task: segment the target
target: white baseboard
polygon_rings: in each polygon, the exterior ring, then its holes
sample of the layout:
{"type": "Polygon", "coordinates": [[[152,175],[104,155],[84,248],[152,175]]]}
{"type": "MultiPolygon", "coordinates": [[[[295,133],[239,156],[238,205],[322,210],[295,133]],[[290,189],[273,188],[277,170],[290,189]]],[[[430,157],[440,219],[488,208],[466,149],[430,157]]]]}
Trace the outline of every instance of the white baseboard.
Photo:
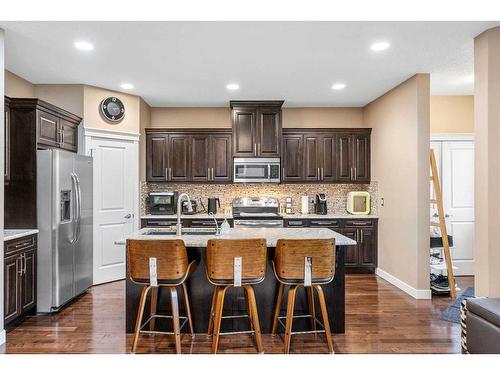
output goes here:
{"type": "Polygon", "coordinates": [[[392,275],[383,270],[379,268],[376,268],[375,273],[380,277],[392,284],[411,296],[416,299],[431,299],[431,289],[424,289],[422,290],[416,289],[392,275]]]}
{"type": "Polygon", "coordinates": [[[4,344],[6,341],[6,332],[5,330],[1,330],[0,333],[0,345],[4,344]]]}

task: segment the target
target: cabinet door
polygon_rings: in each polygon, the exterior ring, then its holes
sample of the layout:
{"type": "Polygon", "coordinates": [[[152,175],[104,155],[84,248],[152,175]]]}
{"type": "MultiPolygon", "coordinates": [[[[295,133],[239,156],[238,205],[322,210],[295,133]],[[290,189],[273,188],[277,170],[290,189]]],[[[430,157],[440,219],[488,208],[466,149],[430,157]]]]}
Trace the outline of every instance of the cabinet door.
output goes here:
{"type": "Polygon", "coordinates": [[[20,263],[20,257],[16,255],[4,259],[4,316],[5,320],[4,323],[7,324],[21,314],[21,307],[20,298],[21,294],[20,275],[21,268],[20,263]]]}
{"type": "Polygon", "coordinates": [[[303,177],[303,136],[301,135],[287,134],[283,136],[283,151],[282,166],[283,170],[282,177],[282,181],[302,181],[303,177]]]}
{"type": "Polygon", "coordinates": [[[191,161],[191,177],[192,181],[204,182],[209,181],[210,177],[209,145],[210,141],[210,135],[193,135],[191,138],[191,153],[190,157],[191,161]]]}
{"type": "Polygon", "coordinates": [[[304,134],[304,181],[319,181],[320,177],[320,169],[321,167],[319,162],[320,158],[320,137],[316,135],[312,134],[304,134]]]}
{"type": "Polygon", "coordinates": [[[355,181],[360,182],[370,182],[370,140],[369,135],[360,134],[360,135],[353,135],[354,169],[353,176],[355,181]]]}
{"type": "Polygon", "coordinates": [[[60,120],[59,118],[51,114],[41,111],[37,111],[37,142],[39,146],[59,147],[59,142],[60,120]]]}
{"type": "Polygon", "coordinates": [[[78,144],[78,126],[75,124],[65,120],[61,118],[60,123],[60,148],[73,152],[77,152],[78,144]]]}
{"type": "Polygon", "coordinates": [[[23,274],[21,278],[21,314],[29,310],[35,306],[36,302],[36,256],[35,250],[31,250],[23,253],[24,257],[22,259],[23,274]]]}
{"type": "Polygon", "coordinates": [[[376,229],[372,228],[359,228],[359,242],[358,246],[359,250],[359,262],[360,266],[365,267],[371,267],[375,268],[377,264],[377,260],[376,247],[377,249],[376,240],[376,229]]]}
{"type": "Polygon", "coordinates": [[[190,136],[183,134],[174,134],[169,136],[168,159],[169,157],[169,181],[189,181],[190,179],[189,140],[190,136]]]}
{"type": "MultiPolygon", "coordinates": [[[[359,264],[359,249],[357,245],[350,246],[346,246],[345,263],[345,267],[357,267],[359,264]]],[[[343,235],[354,240],[357,240],[358,232],[358,228],[344,228],[341,232],[343,235]]]]}
{"type": "Polygon", "coordinates": [[[4,180],[5,182],[9,181],[10,177],[10,109],[8,103],[9,102],[5,102],[4,109],[4,137],[5,141],[4,146],[4,180]]]}
{"type": "Polygon", "coordinates": [[[257,114],[256,109],[248,109],[233,109],[233,140],[234,156],[239,157],[249,157],[256,156],[257,149],[256,128],[256,120],[257,114]]]}
{"type": "Polygon", "coordinates": [[[337,146],[338,144],[338,156],[337,160],[338,168],[338,176],[337,180],[341,182],[350,182],[353,178],[353,163],[352,140],[352,136],[348,134],[342,134],[338,136],[337,146]]]}
{"type": "Polygon", "coordinates": [[[327,182],[333,182],[337,180],[337,152],[336,148],[337,142],[335,135],[325,135],[321,137],[320,157],[321,171],[321,180],[327,182]]]}
{"type": "Polygon", "coordinates": [[[211,147],[210,154],[212,171],[211,172],[211,181],[222,182],[228,182],[232,181],[232,177],[231,136],[230,134],[219,134],[211,136],[211,147]]]}
{"type": "Polygon", "coordinates": [[[280,157],[281,141],[281,110],[278,108],[260,108],[258,112],[257,131],[258,135],[257,144],[257,155],[264,157],[280,157]]]}
{"type": "Polygon", "coordinates": [[[147,134],[146,145],[147,152],[146,165],[147,181],[153,182],[156,181],[167,181],[168,155],[168,135],[164,134],[147,134]]]}

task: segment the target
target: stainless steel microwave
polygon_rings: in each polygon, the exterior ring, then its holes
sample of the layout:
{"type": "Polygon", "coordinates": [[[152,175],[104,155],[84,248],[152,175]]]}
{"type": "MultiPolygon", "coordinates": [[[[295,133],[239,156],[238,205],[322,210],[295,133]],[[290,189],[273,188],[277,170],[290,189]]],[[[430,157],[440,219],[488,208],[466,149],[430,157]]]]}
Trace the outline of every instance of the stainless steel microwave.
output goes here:
{"type": "Polygon", "coordinates": [[[280,183],[280,158],[234,158],[234,168],[233,181],[236,183],[280,183]]]}

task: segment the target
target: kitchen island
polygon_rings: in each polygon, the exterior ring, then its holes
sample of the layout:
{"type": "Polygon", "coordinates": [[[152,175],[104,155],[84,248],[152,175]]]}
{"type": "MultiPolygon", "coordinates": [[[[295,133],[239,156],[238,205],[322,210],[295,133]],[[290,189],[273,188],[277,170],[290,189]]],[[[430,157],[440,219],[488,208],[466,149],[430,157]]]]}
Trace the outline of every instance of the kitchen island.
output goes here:
{"type": "MultiPolygon", "coordinates": [[[[206,333],[208,324],[213,287],[208,281],[205,272],[205,249],[209,239],[236,239],[261,238],[266,239],[268,250],[268,261],[265,280],[254,287],[255,291],[262,333],[269,333],[271,330],[273,315],[278,288],[278,284],[272,269],[271,260],[274,256],[274,249],[278,239],[302,239],[335,238],[336,244],[336,263],[334,280],[323,288],[325,295],[332,332],[342,334],[345,330],[345,274],[344,263],[346,246],[355,245],[355,241],[329,229],[323,228],[231,228],[227,233],[217,236],[213,234],[196,232],[183,234],[180,238],[184,241],[190,259],[199,259],[198,267],[188,280],[187,284],[190,297],[191,309],[195,333],[206,333]]],[[[127,276],[126,287],[126,332],[130,333],[134,331],[135,322],[142,286],[132,283],[127,276]]],[[[228,291],[224,308],[224,315],[235,315],[246,314],[245,296],[242,288],[233,288],[228,291]]],[[[172,239],[176,238],[175,233],[166,229],[157,229],[145,228],[130,235],[127,239],[146,240],[172,239]]],[[[307,296],[303,287],[297,293],[295,315],[308,314],[307,296]]],[[[248,321],[244,319],[225,319],[221,330],[243,330],[248,329],[248,321]]],[[[167,299],[167,293],[160,289],[158,304],[158,311],[168,310],[170,305],[167,299]]],[[[294,319],[294,329],[309,329],[310,319],[294,319]]],[[[162,322],[158,322],[160,330],[170,326],[162,322]]],[[[117,244],[126,244],[126,239],[116,241],[117,244]]],[[[282,308],[282,316],[287,308],[283,303],[282,308]]],[[[185,314],[181,307],[181,314],[185,314]]],[[[181,300],[180,306],[184,306],[181,300]]],[[[179,293],[181,299],[183,295],[179,293]]]]}

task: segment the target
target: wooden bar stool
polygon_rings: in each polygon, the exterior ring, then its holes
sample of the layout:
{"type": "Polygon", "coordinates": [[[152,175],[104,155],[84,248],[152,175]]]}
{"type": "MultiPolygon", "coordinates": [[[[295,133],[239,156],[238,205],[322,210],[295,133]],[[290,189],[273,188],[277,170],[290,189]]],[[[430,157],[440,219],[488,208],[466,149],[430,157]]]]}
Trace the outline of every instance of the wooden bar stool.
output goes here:
{"type": "Polygon", "coordinates": [[[254,333],[257,349],[259,353],[263,352],[259,320],[254,291],[252,285],[260,283],[265,279],[267,256],[266,239],[249,239],[247,240],[209,240],[207,245],[206,262],[206,271],[209,282],[215,286],[212,301],[208,332],[209,335],[213,334],[212,341],[212,354],[217,353],[219,337],[223,335],[246,333],[254,333]],[[244,287],[247,303],[248,315],[222,316],[225,293],[230,287],[244,287]],[[250,321],[250,331],[220,332],[222,319],[240,318],[247,317],[250,321]]]}
{"type": "Polygon", "coordinates": [[[280,284],[277,299],[272,329],[272,334],[276,334],[279,324],[283,326],[285,330],[284,345],[284,353],[288,355],[290,348],[291,336],[296,334],[313,333],[325,333],[329,353],[333,353],[333,347],[327,309],[324,295],[321,285],[330,283],[334,279],[335,261],[335,239],[317,239],[315,240],[278,240],[273,262],[273,269],[276,277],[280,284]],[[294,308],[296,291],[299,286],[305,287],[308,293],[309,309],[310,314],[294,316],[294,308]],[[312,330],[303,332],[292,332],[293,318],[311,318],[312,330]],[[286,317],[279,316],[280,312],[285,284],[289,286],[287,301],[287,310],[286,317]],[[314,289],[316,289],[321,310],[323,324],[315,317],[314,303],[314,289]],[[324,329],[316,331],[316,324],[320,325],[324,329]]]}
{"type": "Polygon", "coordinates": [[[153,241],[143,240],[127,240],[127,251],[128,275],[132,282],[143,285],[138,312],[131,351],[135,353],[140,333],[148,333],[174,335],[177,355],[181,353],[180,333],[184,325],[188,322],[190,334],[194,335],[187,289],[185,282],[189,275],[196,269],[197,261],[188,262],[187,252],[183,240],[175,240],[157,240],[153,241]],[[168,288],[170,292],[172,315],[156,315],[158,289],[161,287],[168,288]],[[155,331],[155,318],[171,318],[173,322],[173,332],[155,331]],[[182,284],[187,318],[179,315],[179,311],[177,289],[182,284]],[[151,303],[151,313],[147,320],[142,323],[147,294],[152,290],[151,303]],[[149,323],[149,330],[142,329],[149,323]],[[150,266],[156,262],[156,267],[150,266]],[[181,318],[183,322],[181,326],[180,322],[181,318]]]}

